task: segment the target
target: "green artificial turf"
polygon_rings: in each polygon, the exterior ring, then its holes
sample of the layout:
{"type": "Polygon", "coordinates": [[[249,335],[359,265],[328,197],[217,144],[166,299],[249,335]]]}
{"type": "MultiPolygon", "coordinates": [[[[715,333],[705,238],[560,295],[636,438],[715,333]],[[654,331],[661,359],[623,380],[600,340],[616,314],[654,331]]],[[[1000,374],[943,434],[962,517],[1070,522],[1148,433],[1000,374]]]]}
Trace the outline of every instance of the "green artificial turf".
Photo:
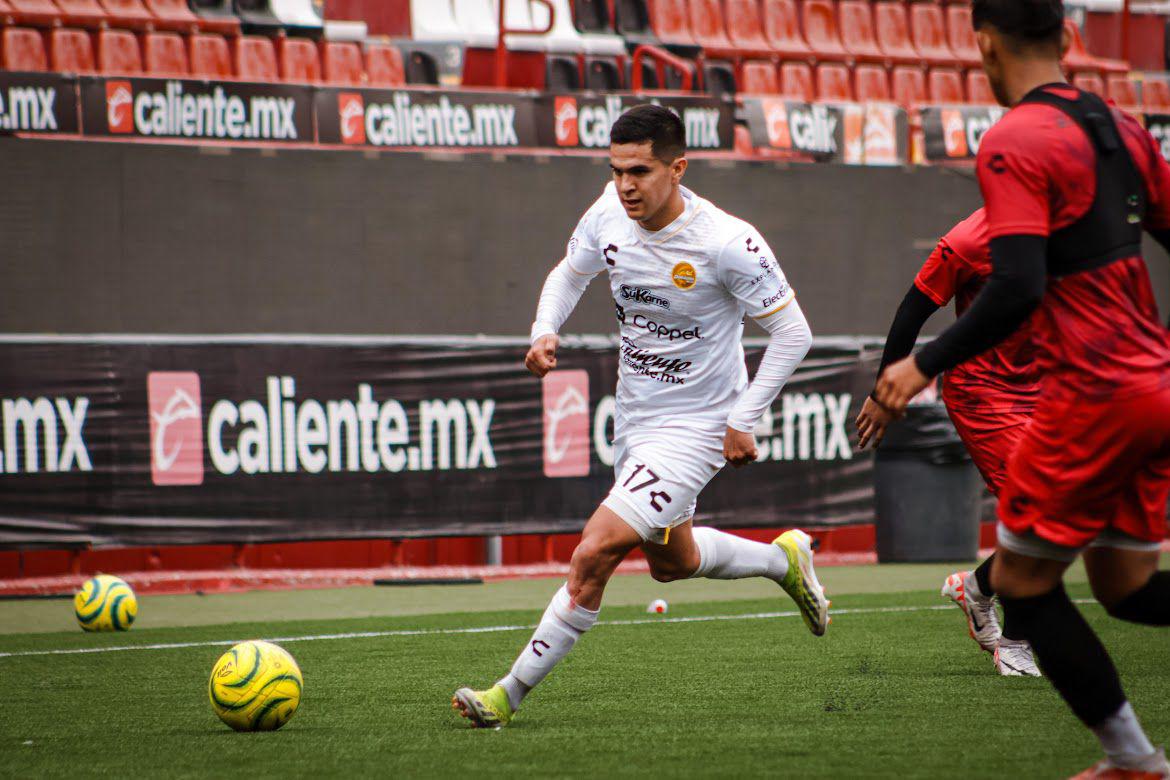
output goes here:
{"type": "MultiPolygon", "coordinates": [[[[730,619],[673,623],[644,613],[640,606],[605,606],[602,621],[530,698],[512,725],[499,732],[470,730],[448,707],[452,689],[462,685],[484,686],[504,672],[528,636],[527,628],[450,634],[467,628],[533,625],[556,582],[527,582],[533,605],[522,611],[444,613],[438,603],[429,614],[300,620],[295,592],[264,620],[256,608],[265,594],[218,596],[223,625],[137,627],[121,635],[87,635],[77,632],[0,635],[0,654],[176,643],[219,644],[78,654],[0,656],[5,695],[0,707],[0,777],[470,777],[483,778],[652,776],[657,777],[1066,777],[1098,759],[1095,741],[1067,711],[1044,680],[996,677],[988,657],[967,637],[960,612],[942,606],[936,590],[901,593],[834,594],[835,617],[827,638],[813,638],[798,617],[752,618],[755,613],[791,610],[781,597],[703,601],[701,589],[673,602],[667,619],[708,616],[730,619]],[[282,731],[239,735],[219,723],[206,702],[206,676],[229,640],[278,637],[304,670],[305,691],[300,710],[282,731]],[[431,633],[304,639],[294,637],[417,630],[431,633]]],[[[1081,607],[1112,650],[1135,707],[1156,742],[1170,737],[1170,652],[1165,633],[1111,621],[1096,604],[1081,607]]],[[[329,600],[416,599],[402,592],[359,590],[299,593],[307,605],[329,600]]],[[[181,623],[181,599],[143,598],[142,613],[180,611],[163,622],[181,623]]],[[[634,586],[634,577],[622,586],[671,597],[671,586],[634,586]]],[[[0,605],[0,629],[26,608],[0,605]]],[[[36,609],[69,610],[69,603],[47,601],[36,609]]]]}

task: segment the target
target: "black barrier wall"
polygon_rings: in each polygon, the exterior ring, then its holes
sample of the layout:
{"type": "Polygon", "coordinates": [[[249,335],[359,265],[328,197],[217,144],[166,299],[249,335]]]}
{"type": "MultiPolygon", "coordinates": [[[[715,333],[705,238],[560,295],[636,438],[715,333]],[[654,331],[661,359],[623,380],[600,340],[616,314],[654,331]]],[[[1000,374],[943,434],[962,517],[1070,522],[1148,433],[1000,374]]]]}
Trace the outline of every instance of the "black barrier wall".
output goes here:
{"type": "MultiPolygon", "coordinates": [[[[484,334],[527,334],[543,277],[560,256],[577,219],[599,193],[608,176],[605,158],[466,155],[108,144],[0,138],[0,230],[4,236],[0,328],[5,332],[484,334]]],[[[979,204],[971,171],[940,168],[867,168],[694,160],[685,182],[698,193],[757,225],[777,252],[817,335],[882,335],[915,272],[942,233],[979,204]]],[[[567,332],[612,333],[612,306],[601,283],[595,284],[566,328],[567,332]]],[[[1151,271],[1163,308],[1170,279],[1165,255],[1150,245],[1151,271]]]]}

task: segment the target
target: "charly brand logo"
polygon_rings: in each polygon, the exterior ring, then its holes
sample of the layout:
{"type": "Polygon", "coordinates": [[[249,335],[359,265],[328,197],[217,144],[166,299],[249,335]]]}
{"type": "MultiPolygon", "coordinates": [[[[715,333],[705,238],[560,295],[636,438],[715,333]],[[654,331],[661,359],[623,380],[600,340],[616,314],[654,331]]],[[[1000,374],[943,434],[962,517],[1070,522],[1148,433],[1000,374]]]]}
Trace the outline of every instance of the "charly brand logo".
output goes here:
{"type": "Polygon", "coordinates": [[[344,144],[361,145],[366,143],[364,98],[360,93],[343,92],[338,95],[339,118],[341,139],[344,144]]]}
{"type": "Polygon", "coordinates": [[[787,108],[784,100],[775,98],[762,98],[761,103],[769,145],[775,148],[786,149],[792,149],[792,139],[789,125],[787,108]]]}
{"type": "Polygon", "coordinates": [[[673,267],[671,274],[672,281],[676,287],[682,290],[688,290],[694,287],[697,281],[697,275],[695,269],[690,263],[684,262],[680,262],[673,267]]]}
{"type": "Polygon", "coordinates": [[[157,485],[199,485],[204,481],[200,378],[195,372],[151,372],[148,376],[148,404],[150,416],[151,470],[153,483],[157,485]]]}
{"type": "Polygon", "coordinates": [[[575,477],[588,475],[590,463],[588,371],[583,370],[553,372],[545,376],[542,384],[544,436],[543,456],[544,474],[548,477],[575,477]]]}
{"type": "Polygon", "coordinates": [[[670,309],[670,301],[656,294],[650,289],[639,287],[631,287],[623,284],[620,288],[620,294],[623,300],[656,306],[668,310],[670,309]]]}
{"type": "Polygon", "coordinates": [[[961,111],[956,109],[941,109],[940,114],[945,152],[948,157],[955,158],[963,158],[968,156],[970,152],[967,142],[965,122],[961,111]]]}
{"type": "Polygon", "coordinates": [[[110,132],[124,134],[133,133],[134,129],[132,110],[133,98],[130,81],[116,80],[106,82],[107,112],[107,124],[110,132]]]}
{"type": "Polygon", "coordinates": [[[558,146],[577,146],[579,142],[578,111],[576,98],[565,96],[555,98],[554,109],[554,118],[555,138],[558,146]]]}

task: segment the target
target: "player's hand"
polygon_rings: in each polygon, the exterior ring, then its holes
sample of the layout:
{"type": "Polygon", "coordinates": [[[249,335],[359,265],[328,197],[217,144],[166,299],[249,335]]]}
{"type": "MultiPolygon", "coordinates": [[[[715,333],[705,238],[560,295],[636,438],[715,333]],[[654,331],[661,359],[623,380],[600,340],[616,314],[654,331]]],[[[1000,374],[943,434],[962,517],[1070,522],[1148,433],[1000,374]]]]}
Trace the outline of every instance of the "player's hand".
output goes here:
{"type": "Polygon", "coordinates": [[[889,424],[895,419],[894,415],[872,399],[867,397],[862,409],[855,422],[859,435],[858,449],[863,450],[872,442],[874,448],[880,445],[889,424]]]}
{"type": "Polygon", "coordinates": [[[540,337],[530,348],[525,359],[525,365],[530,372],[538,377],[543,377],[556,367],[556,352],[559,342],[559,336],[552,334],[540,337]]]}
{"type": "Polygon", "coordinates": [[[728,426],[725,436],[723,451],[724,458],[734,467],[738,468],[754,461],[758,458],[758,452],[753,434],[739,431],[728,426]]]}
{"type": "Polygon", "coordinates": [[[876,402],[893,414],[900,417],[904,412],[910,400],[927,387],[931,380],[918,367],[913,356],[909,356],[887,367],[880,376],[875,390],[876,402]]]}

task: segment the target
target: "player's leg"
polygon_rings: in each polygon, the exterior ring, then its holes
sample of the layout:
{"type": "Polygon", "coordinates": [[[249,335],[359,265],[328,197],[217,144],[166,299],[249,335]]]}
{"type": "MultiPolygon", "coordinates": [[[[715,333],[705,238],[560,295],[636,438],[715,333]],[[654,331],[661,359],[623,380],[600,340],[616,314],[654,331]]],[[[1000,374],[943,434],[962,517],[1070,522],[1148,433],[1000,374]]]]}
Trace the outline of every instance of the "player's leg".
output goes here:
{"type": "Polygon", "coordinates": [[[603,505],[591,517],[572,556],[568,581],[554,594],[538,625],[507,674],[487,691],[475,691],[468,688],[459,688],[453,699],[453,706],[480,727],[499,727],[509,722],[525,696],[548,675],[569,652],[580,637],[596,623],[604,589],[617,566],[643,539],[610,509],[603,505]]]}
{"type": "Polygon", "coordinates": [[[1111,766],[1158,771],[1165,761],[1146,736],[1124,694],[1116,668],[1102,643],[1072,602],[1063,586],[1062,575],[1077,553],[1077,549],[1060,547],[1031,535],[1017,536],[1000,527],[1000,545],[993,571],[993,580],[1005,612],[1030,644],[1045,674],[1076,716],[1097,736],[1111,766]]]}

